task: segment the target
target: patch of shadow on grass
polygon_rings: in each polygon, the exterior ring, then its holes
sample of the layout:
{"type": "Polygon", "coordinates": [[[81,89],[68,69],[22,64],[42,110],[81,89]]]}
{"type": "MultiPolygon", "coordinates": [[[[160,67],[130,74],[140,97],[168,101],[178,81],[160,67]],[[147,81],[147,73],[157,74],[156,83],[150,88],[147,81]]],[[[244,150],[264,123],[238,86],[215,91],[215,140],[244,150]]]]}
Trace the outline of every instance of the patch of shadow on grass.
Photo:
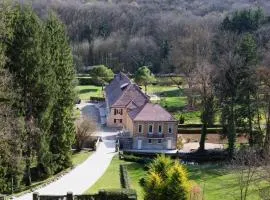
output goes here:
{"type": "Polygon", "coordinates": [[[221,167],[216,165],[214,166],[203,166],[197,165],[199,166],[190,166],[186,167],[188,171],[189,175],[189,177],[191,180],[195,180],[195,181],[212,178],[216,178],[218,177],[226,174],[226,170],[225,169],[221,167]]]}
{"type": "Polygon", "coordinates": [[[83,94],[91,92],[96,92],[99,90],[97,89],[83,89],[79,91],[79,94],[83,94]]]}
{"type": "Polygon", "coordinates": [[[178,97],[182,96],[183,93],[182,90],[176,89],[175,90],[171,90],[167,91],[157,92],[157,94],[158,94],[162,97],[178,97]]]}

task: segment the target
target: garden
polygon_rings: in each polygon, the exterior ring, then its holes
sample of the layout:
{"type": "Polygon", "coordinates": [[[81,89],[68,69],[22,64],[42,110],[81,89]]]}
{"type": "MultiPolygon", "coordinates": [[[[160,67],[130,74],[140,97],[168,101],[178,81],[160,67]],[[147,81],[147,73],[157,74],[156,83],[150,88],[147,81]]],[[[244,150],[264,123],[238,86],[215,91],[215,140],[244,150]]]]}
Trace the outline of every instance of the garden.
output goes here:
{"type": "MultiPolygon", "coordinates": [[[[199,190],[203,197],[203,199],[210,200],[214,200],[222,198],[223,200],[227,200],[240,199],[240,189],[239,178],[240,180],[239,172],[229,167],[229,165],[214,163],[209,163],[207,164],[197,165],[185,164],[184,166],[187,171],[188,177],[192,185],[198,185],[197,190],[199,190]]],[[[85,193],[88,194],[94,193],[101,189],[108,189],[119,188],[121,187],[120,174],[120,165],[125,165],[127,169],[128,174],[128,178],[130,182],[131,188],[136,190],[138,198],[138,200],[144,200],[144,194],[143,189],[141,185],[141,180],[147,176],[147,165],[135,162],[120,160],[118,156],[115,156],[112,161],[109,167],[102,177],[97,181],[95,185],[88,189],[85,193]]],[[[249,189],[247,195],[247,200],[257,200],[261,199],[260,194],[260,190],[266,186],[268,182],[261,180],[259,182],[257,177],[256,181],[251,181],[249,189]]],[[[202,200],[202,197],[197,199],[202,200]]]]}

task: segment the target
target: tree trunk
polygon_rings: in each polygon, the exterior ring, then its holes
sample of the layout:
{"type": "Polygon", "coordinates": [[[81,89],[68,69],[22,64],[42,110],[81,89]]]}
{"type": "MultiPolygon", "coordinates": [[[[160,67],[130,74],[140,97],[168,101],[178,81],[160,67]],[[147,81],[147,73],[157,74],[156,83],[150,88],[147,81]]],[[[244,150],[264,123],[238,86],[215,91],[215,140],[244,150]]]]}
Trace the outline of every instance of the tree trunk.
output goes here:
{"type": "Polygon", "coordinates": [[[27,151],[26,155],[27,153],[26,164],[26,169],[27,177],[26,184],[27,186],[31,186],[32,185],[31,174],[31,149],[29,145],[28,147],[27,151]]]}
{"type": "Polygon", "coordinates": [[[248,124],[249,140],[249,145],[252,146],[254,145],[254,137],[252,127],[252,120],[251,109],[250,105],[251,107],[250,99],[250,95],[249,93],[247,99],[248,97],[248,124]]]}
{"type": "Polygon", "coordinates": [[[229,117],[228,122],[228,143],[229,157],[232,158],[234,154],[235,146],[235,140],[236,132],[235,125],[235,121],[234,104],[234,99],[231,104],[229,117]]]}
{"type": "Polygon", "coordinates": [[[266,123],[266,132],[264,144],[264,152],[266,155],[270,155],[270,99],[269,97],[268,106],[267,112],[268,112],[266,116],[267,116],[266,123]]]}
{"type": "Polygon", "coordinates": [[[147,94],[147,85],[144,85],[145,89],[145,94],[147,94]]]}
{"type": "Polygon", "coordinates": [[[200,144],[199,142],[200,145],[198,150],[200,151],[204,151],[205,149],[205,143],[207,132],[207,124],[205,123],[203,123],[202,129],[201,132],[200,144]]]}

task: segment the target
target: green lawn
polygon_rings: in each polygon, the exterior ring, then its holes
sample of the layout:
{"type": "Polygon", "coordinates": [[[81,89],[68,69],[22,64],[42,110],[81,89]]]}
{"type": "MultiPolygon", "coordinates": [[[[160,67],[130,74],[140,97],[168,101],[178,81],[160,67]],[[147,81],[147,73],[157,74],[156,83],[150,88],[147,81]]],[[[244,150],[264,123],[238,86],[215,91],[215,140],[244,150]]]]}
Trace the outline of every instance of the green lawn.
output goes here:
{"type": "MultiPolygon", "coordinates": [[[[207,164],[209,165],[190,166],[187,167],[189,174],[190,180],[194,181],[201,186],[204,192],[205,200],[216,200],[221,198],[221,196],[223,200],[230,200],[239,199],[239,188],[238,184],[237,174],[233,172],[228,168],[216,165],[211,165],[207,164]]],[[[92,193],[96,192],[101,189],[119,188],[122,186],[120,185],[119,168],[120,164],[126,164],[130,181],[131,183],[131,187],[137,191],[138,200],[143,200],[143,192],[142,188],[139,183],[139,180],[147,174],[142,164],[131,162],[126,162],[118,159],[118,156],[115,156],[112,161],[111,164],[103,176],[98,180],[96,184],[86,191],[86,193],[92,193]]],[[[257,186],[264,183],[256,183],[256,185],[254,184],[248,194],[248,200],[259,200],[258,188],[257,186]]]]}
{"type": "Polygon", "coordinates": [[[72,154],[72,164],[75,166],[80,164],[84,162],[93,152],[94,151],[87,151],[81,150],[83,151],[77,152],[72,154]]]}
{"type": "Polygon", "coordinates": [[[85,85],[83,86],[78,86],[77,85],[76,90],[80,99],[85,100],[89,100],[90,98],[90,96],[97,97],[101,97],[103,96],[103,92],[100,86],[85,85]]]}
{"type": "Polygon", "coordinates": [[[110,165],[106,171],[100,179],[90,188],[84,193],[89,194],[96,193],[101,189],[114,189],[121,188],[120,177],[120,164],[124,163],[124,161],[120,160],[119,160],[118,156],[115,156],[112,160],[110,165]]]}

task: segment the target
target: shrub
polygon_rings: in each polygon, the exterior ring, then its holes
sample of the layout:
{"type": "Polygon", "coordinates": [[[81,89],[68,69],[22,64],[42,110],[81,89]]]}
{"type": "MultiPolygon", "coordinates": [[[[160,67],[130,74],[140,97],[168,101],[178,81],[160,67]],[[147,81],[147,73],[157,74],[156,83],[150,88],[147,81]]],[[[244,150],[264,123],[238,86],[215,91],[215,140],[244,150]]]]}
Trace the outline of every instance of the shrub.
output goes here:
{"type": "Polygon", "coordinates": [[[140,157],[132,155],[122,155],[122,159],[126,161],[134,162],[146,165],[147,164],[149,164],[152,160],[153,159],[142,157],[140,157]]]}
{"type": "Polygon", "coordinates": [[[178,150],[182,149],[184,145],[183,143],[183,139],[180,135],[177,139],[177,144],[176,145],[178,150]]]}
{"type": "Polygon", "coordinates": [[[105,98],[103,97],[92,97],[91,95],[90,100],[91,101],[99,101],[97,102],[105,101],[105,98]]]}
{"type": "Polygon", "coordinates": [[[137,199],[137,195],[135,190],[129,189],[111,189],[109,190],[100,190],[98,196],[100,200],[135,200],[137,199]]]}
{"type": "Polygon", "coordinates": [[[93,80],[89,77],[90,78],[83,77],[79,77],[77,78],[78,80],[78,84],[81,85],[94,85],[94,84],[93,80]]]}
{"type": "Polygon", "coordinates": [[[139,181],[140,186],[143,187],[145,186],[145,178],[143,177],[144,178],[140,178],[139,181]]]}
{"type": "Polygon", "coordinates": [[[168,199],[168,194],[170,194],[170,200],[187,200],[189,195],[190,188],[190,184],[187,177],[188,177],[186,169],[179,162],[175,162],[167,156],[161,155],[156,158],[149,166],[149,170],[143,188],[145,193],[144,200],[161,200],[168,199]]]}
{"type": "Polygon", "coordinates": [[[122,188],[129,189],[130,189],[130,183],[127,171],[126,166],[121,164],[120,167],[120,176],[121,184],[122,188]]]}
{"type": "Polygon", "coordinates": [[[179,118],[179,124],[184,124],[185,120],[185,117],[182,115],[180,115],[179,118]]]}
{"type": "Polygon", "coordinates": [[[190,200],[201,200],[205,199],[203,197],[203,192],[200,186],[194,182],[193,184],[192,182],[192,186],[190,192],[190,200]]]}

